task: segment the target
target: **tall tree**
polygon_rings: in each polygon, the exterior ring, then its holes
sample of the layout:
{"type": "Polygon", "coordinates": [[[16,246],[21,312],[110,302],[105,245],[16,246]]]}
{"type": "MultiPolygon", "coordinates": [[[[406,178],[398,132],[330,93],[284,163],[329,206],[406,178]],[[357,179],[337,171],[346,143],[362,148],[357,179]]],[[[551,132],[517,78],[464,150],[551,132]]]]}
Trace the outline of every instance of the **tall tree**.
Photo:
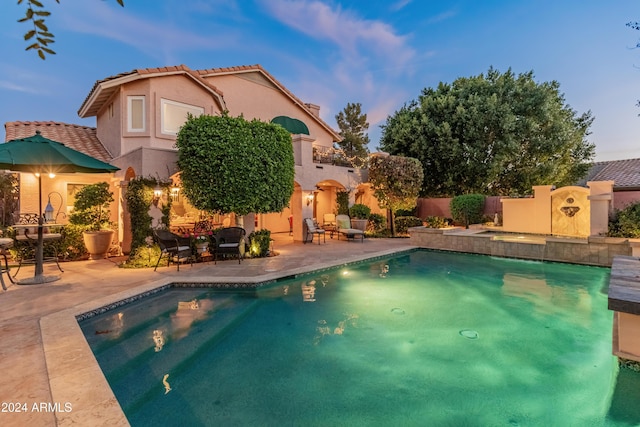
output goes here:
{"type": "Polygon", "coordinates": [[[593,119],[590,112],[579,115],[566,104],[557,82],[536,83],[532,71],[517,76],[509,69],[504,75],[491,67],[488,72],[475,77],[457,79],[452,84],[440,83],[436,89],[426,87],[417,100],[411,102],[389,117],[382,127],[381,148],[389,153],[419,158],[425,171],[421,194],[425,196],[451,196],[468,193],[501,195],[530,193],[532,185],[545,184],[566,185],[574,183],[586,174],[594,155],[595,146],[586,140],[593,119]]]}
{"type": "MultiPolygon", "coordinates": [[[[46,18],[50,16],[51,14],[40,0],[18,0],[16,4],[20,5],[24,3],[26,6],[24,17],[18,20],[18,22],[31,24],[34,27],[24,34],[24,41],[30,43],[25,50],[35,50],[41,59],[46,59],[46,54],[52,55],[56,52],[49,46],[54,43],[54,34],[50,32],[45,22],[46,18]]],[[[124,0],[116,0],[120,6],[124,6],[124,0]]],[[[61,0],[54,0],[59,4],[61,0]]]]}
{"type": "Polygon", "coordinates": [[[235,213],[241,216],[253,212],[258,213],[281,212],[288,204],[294,189],[294,161],[291,135],[281,126],[256,120],[248,121],[240,117],[232,117],[225,114],[219,116],[208,116],[190,117],[180,130],[176,142],[178,150],[178,166],[181,172],[181,180],[184,193],[194,207],[210,212],[235,213]]]}
{"type": "Polygon", "coordinates": [[[343,150],[346,156],[353,162],[355,166],[362,166],[369,152],[367,145],[370,141],[366,132],[369,127],[367,120],[367,115],[362,113],[360,103],[348,103],[344,110],[338,113],[335,117],[343,140],[337,143],[339,147],[343,150]]]}
{"type": "Polygon", "coordinates": [[[395,156],[372,156],[369,160],[369,179],[380,207],[388,210],[392,235],[395,235],[394,224],[394,213],[399,209],[410,210],[415,208],[417,199],[423,180],[423,168],[419,160],[414,158],[395,156]]]}

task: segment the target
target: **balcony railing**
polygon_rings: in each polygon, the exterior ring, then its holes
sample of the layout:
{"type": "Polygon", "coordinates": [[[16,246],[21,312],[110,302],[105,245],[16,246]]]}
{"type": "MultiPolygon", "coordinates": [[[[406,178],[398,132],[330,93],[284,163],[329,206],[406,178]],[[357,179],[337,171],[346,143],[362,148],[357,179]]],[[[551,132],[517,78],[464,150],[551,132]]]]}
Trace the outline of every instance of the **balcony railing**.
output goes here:
{"type": "Polygon", "coordinates": [[[346,167],[352,167],[354,166],[351,161],[344,156],[341,152],[337,151],[331,147],[317,146],[313,146],[313,163],[328,164],[346,167]]]}

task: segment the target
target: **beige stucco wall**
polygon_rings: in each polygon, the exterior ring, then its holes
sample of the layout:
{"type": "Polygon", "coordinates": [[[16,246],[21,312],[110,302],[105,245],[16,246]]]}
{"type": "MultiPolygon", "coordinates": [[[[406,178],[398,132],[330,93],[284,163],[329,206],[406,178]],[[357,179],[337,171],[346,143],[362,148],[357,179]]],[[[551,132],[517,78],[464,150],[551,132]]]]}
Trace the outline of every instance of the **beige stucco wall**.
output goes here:
{"type": "Polygon", "coordinates": [[[332,146],[333,138],[318,122],[311,118],[308,112],[297,104],[290,98],[286,96],[269,81],[256,71],[234,75],[223,75],[210,77],[206,79],[222,91],[229,112],[233,115],[243,114],[246,119],[258,118],[263,121],[269,122],[275,117],[283,115],[300,120],[309,128],[311,138],[319,145],[332,146]]]}
{"type": "MultiPolygon", "coordinates": [[[[67,197],[67,184],[91,184],[101,182],[107,182],[111,184],[111,189],[116,199],[118,192],[112,174],[58,174],[53,179],[45,175],[42,176],[42,194],[41,207],[43,215],[48,202],[48,196],[51,195],[51,204],[54,209],[54,215],[60,212],[56,220],[57,223],[66,224],[68,221],[68,215],[71,213],[70,204],[67,197]]],[[[39,213],[38,186],[38,180],[33,173],[20,173],[20,213],[39,213]]],[[[117,223],[117,203],[113,202],[111,211],[112,213],[111,220],[117,223]]]]}
{"type": "Polygon", "coordinates": [[[614,331],[613,354],[632,360],[640,361],[640,316],[628,313],[620,312],[615,311],[614,314],[614,331]]]}
{"type": "Polygon", "coordinates": [[[551,199],[550,194],[553,187],[549,185],[545,186],[533,186],[534,198],[502,199],[503,215],[503,231],[514,232],[519,232],[539,234],[551,234],[551,199]]]}

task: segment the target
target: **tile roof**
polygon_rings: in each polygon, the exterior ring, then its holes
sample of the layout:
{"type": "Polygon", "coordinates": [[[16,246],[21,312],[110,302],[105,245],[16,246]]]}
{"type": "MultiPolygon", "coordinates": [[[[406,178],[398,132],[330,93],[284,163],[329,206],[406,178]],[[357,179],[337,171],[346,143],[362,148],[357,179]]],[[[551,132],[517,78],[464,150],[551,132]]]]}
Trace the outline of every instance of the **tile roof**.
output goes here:
{"type": "Polygon", "coordinates": [[[610,180],[614,181],[614,189],[623,189],[640,188],[640,158],[621,160],[597,162],[593,164],[588,174],[581,182],[594,181],[606,181],[610,180]]]}
{"type": "Polygon", "coordinates": [[[96,128],[79,125],[48,121],[44,122],[40,121],[29,122],[18,121],[5,123],[6,132],[5,141],[23,138],[35,135],[37,129],[40,131],[43,137],[62,143],[66,146],[81,152],[97,159],[109,163],[113,158],[96,136],[96,128]]]}

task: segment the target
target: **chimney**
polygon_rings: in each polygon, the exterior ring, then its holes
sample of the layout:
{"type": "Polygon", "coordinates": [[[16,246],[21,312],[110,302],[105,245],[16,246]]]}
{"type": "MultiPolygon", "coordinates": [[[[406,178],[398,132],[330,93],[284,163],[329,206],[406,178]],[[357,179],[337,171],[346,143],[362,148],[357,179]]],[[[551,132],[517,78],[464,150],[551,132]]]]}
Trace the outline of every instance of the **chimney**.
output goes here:
{"type": "Polygon", "coordinates": [[[303,104],[311,111],[311,113],[317,117],[320,117],[319,113],[320,109],[320,107],[321,106],[309,103],[307,103],[303,104]]]}

